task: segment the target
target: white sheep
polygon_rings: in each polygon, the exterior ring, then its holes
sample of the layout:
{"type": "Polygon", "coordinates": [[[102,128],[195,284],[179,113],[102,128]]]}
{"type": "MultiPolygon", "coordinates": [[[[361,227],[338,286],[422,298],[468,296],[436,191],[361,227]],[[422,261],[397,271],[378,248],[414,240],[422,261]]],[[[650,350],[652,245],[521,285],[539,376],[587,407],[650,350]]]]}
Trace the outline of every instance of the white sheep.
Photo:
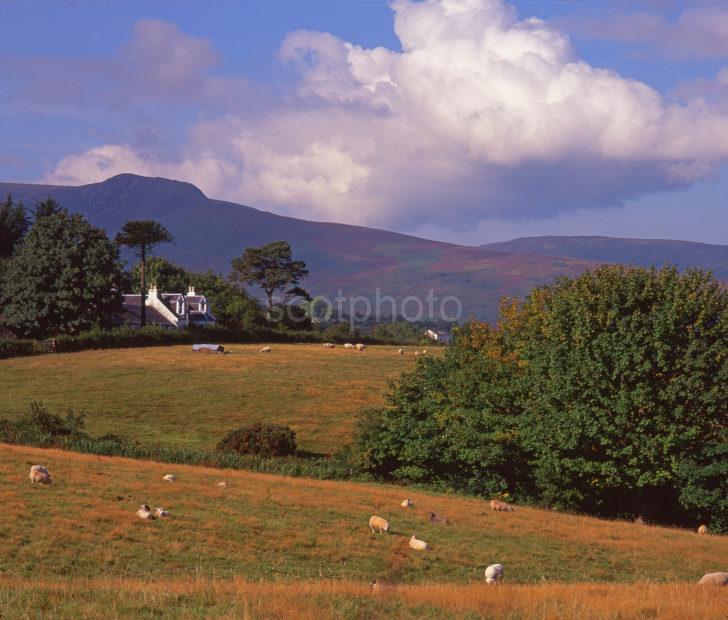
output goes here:
{"type": "Polygon", "coordinates": [[[353,344],[351,343],[345,343],[344,346],[345,349],[353,349],[355,348],[353,344]]]}
{"type": "Polygon", "coordinates": [[[502,580],[504,572],[503,566],[500,564],[494,564],[487,567],[485,571],[485,578],[487,585],[495,582],[498,583],[502,580]]]}
{"type": "Polygon", "coordinates": [[[357,351],[361,351],[365,350],[366,346],[365,345],[361,343],[357,343],[355,346],[355,348],[357,351]]]}
{"type": "Polygon", "coordinates": [[[161,507],[156,507],[154,515],[158,518],[166,518],[170,517],[170,513],[163,508],[161,507]]]}
{"type": "Polygon", "coordinates": [[[163,476],[163,480],[169,482],[176,482],[177,478],[177,476],[173,474],[167,474],[163,476]]]}
{"type": "Polygon", "coordinates": [[[428,550],[430,548],[427,542],[423,540],[419,539],[413,534],[409,541],[409,547],[415,550],[422,551],[428,550]]]}
{"type": "Polygon", "coordinates": [[[415,351],[414,354],[415,357],[419,357],[420,356],[420,352],[419,351],[415,351]]]}
{"type": "Polygon", "coordinates": [[[697,530],[697,533],[701,535],[707,535],[709,531],[707,526],[705,525],[700,525],[697,530]]]}
{"type": "Polygon", "coordinates": [[[716,572],[705,574],[697,583],[701,585],[728,586],[728,572],[716,572]]]}
{"type": "Polygon", "coordinates": [[[400,348],[399,350],[398,348],[397,354],[399,355],[403,355],[404,352],[402,348],[400,348]]]}
{"type": "Polygon", "coordinates": [[[510,505],[503,501],[494,499],[490,501],[490,505],[491,511],[515,512],[514,507],[510,505]]]}
{"type": "Polygon", "coordinates": [[[149,506],[145,504],[142,504],[135,514],[141,519],[147,520],[151,520],[155,518],[149,506]]]}
{"type": "Polygon", "coordinates": [[[259,352],[262,353],[270,353],[272,350],[270,346],[265,346],[261,348],[259,352]]]}
{"type": "Polygon", "coordinates": [[[425,348],[423,351],[422,349],[421,355],[427,355],[427,351],[425,348]]]}
{"type": "Polygon", "coordinates": [[[414,507],[414,502],[409,498],[405,498],[401,503],[401,507],[409,508],[414,507]]]}
{"type": "Polygon", "coordinates": [[[29,477],[32,483],[48,484],[52,484],[52,479],[48,471],[44,466],[39,465],[35,465],[31,467],[29,477]]]}
{"type": "Polygon", "coordinates": [[[226,481],[222,481],[216,484],[218,485],[215,486],[222,488],[227,488],[229,487],[229,483],[226,481]]]}
{"type": "Polygon", "coordinates": [[[326,342],[328,343],[324,343],[323,347],[328,349],[332,349],[335,348],[335,345],[332,343],[326,342]]]}
{"type": "Polygon", "coordinates": [[[389,522],[385,519],[375,515],[372,515],[369,520],[369,527],[373,534],[375,532],[380,534],[388,532],[390,526],[389,522]]]}

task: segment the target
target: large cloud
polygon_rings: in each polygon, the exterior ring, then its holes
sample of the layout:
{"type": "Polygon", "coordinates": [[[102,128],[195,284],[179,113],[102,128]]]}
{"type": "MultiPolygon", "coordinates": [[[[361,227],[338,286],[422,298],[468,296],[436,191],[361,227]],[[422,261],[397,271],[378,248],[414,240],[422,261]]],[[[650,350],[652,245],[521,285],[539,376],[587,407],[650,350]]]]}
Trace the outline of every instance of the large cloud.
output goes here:
{"type": "Polygon", "coordinates": [[[543,217],[575,209],[615,205],[642,193],[685,185],[705,176],[728,157],[728,117],[699,98],[680,106],[667,101],[645,84],[593,66],[577,58],[566,37],[547,23],[537,19],[518,20],[515,11],[499,0],[395,0],[392,5],[402,51],[362,48],[325,33],[305,31],[292,32],[282,44],[279,56],[297,72],[295,90],[264,114],[230,115],[197,123],[191,130],[188,146],[177,161],[162,161],[121,144],[110,144],[64,158],[46,180],[61,183],[93,182],[123,171],[167,176],[193,181],[208,194],[319,219],[405,227],[424,221],[457,229],[488,218],[543,217]]]}

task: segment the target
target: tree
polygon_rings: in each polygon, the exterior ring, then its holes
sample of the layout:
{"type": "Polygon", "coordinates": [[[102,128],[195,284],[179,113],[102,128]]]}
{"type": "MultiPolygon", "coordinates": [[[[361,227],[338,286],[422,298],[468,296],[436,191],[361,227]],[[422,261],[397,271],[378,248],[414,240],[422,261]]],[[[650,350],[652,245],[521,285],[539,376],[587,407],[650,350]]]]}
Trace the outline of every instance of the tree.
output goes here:
{"type": "Polygon", "coordinates": [[[37,210],[34,223],[8,263],[3,275],[2,296],[0,304],[4,305],[5,324],[20,335],[39,338],[62,333],[77,333],[95,326],[111,327],[114,316],[121,309],[121,295],[119,289],[122,275],[117,246],[107,238],[104,230],[93,226],[81,214],[71,215],[66,209],[37,210]]]}
{"type": "Polygon", "coordinates": [[[170,232],[160,223],[148,220],[126,222],[116,237],[116,243],[122,246],[127,246],[140,258],[141,270],[140,281],[141,299],[140,310],[142,327],[146,326],[146,284],[145,271],[147,254],[151,252],[154,248],[163,243],[173,243],[174,239],[170,232]]]}
{"type": "Polygon", "coordinates": [[[301,280],[309,274],[304,261],[292,260],[292,251],[290,245],[284,241],[278,241],[263,245],[259,248],[247,248],[242,256],[233,260],[230,277],[232,281],[258,285],[264,292],[266,296],[266,317],[270,321],[274,305],[273,298],[277,293],[283,304],[297,297],[309,298],[308,293],[298,286],[301,280]]]}
{"type": "Polygon", "coordinates": [[[11,196],[9,194],[4,202],[0,203],[0,260],[6,259],[11,256],[16,245],[20,242],[27,231],[29,226],[29,220],[27,216],[26,210],[22,203],[14,203],[11,196]]]}

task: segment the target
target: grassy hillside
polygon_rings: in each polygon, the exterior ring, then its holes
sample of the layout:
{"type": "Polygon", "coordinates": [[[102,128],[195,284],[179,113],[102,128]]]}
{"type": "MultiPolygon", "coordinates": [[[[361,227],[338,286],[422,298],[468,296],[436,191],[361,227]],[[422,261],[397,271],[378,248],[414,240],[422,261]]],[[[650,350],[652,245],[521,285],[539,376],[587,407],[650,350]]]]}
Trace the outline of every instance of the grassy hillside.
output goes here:
{"type": "MultiPolygon", "coordinates": [[[[149,443],[158,442],[172,445],[211,448],[231,429],[259,420],[288,424],[297,431],[300,448],[313,451],[331,452],[349,441],[355,413],[363,407],[380,404],[388,382],[415,365],[414,348],[407,347],[403,356],[396,355],[396,347],[373,346],[360,353],[339,347],[328,351],[320,345],[291,345],[273,344],[271,354],[259,354],[260,345],[228,345],[231,355],[215,355],[192,352],[190,346],[95,351],[0,360],[0,417],[17,417],[33,399],[41,401],[52,411],[63,415],[68,408],[88,413],[88,432],[93,435],[114,433],[149,443]]],[[[439,355],[441,350],[429,349],[430,354],[439,355]]]]}
{"type": "Polygon", "coordinates": [[[370,617],[382,612],[404,617],[462,616],[467,611],[491,617],[486,611],[500,610],[512,617],[579,617],[579,612],[593,608],[596,617],[649,617],[718,618],[724,612],[725,592],[692,586],[704,572],[727,569],[728,537],[700,537],[692,532],[601,520],[525,508],[512,513],[490,513],[484,500],[421,493],[385,486],[306,480],[177,465],[178,483],[162,482],[169,465],[4,445],[0,447],[0,540],[0,617],[22,617],[32,609],[63,616],[94,616],[102,612],[151,617],[220,615],[283,617],[300,608],[299,617],[370,617]],[[484,567],[496,561],[506,566],[507,588],[481,586],[484,567]],[[140,502],[169,509],[171,519],[145,522],[133,517],[140,502]],[[30,464],[46,464],[55,478],[51,487],[32,486],[27,477],[30,464]],[[372,513],[391,519],[393,534],[371,535],[366,522],[372,513]],[[411,551],[406,544],[412,532],[431,543],[433,550],[424,554],[411,551]],[[366,585],[373,577],[396,588],[372,597],[366,585]],[[431,509],[451,520],[449,525],[431,525],[426,518],[431,509]],[[631,587],[570,585],[582,582],[635,583],[631,587]],[[415,509],[403,509],[398,505],[405,493],[415,501],[415,509]],[[215,486],[222,478],[230,483],[226,490],[215,486]],[[671,583],[661,587],[640,582],[671,583]],[[474,583],[466,588],[450,585],[474,583]]]}

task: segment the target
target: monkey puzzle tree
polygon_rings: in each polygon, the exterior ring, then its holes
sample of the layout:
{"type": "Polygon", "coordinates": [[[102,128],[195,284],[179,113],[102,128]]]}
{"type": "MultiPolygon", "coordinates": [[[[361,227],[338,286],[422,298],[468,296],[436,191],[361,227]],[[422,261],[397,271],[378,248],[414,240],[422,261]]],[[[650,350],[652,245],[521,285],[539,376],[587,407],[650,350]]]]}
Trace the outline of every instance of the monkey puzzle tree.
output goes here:
{"type": "Polygon", "coordinates": [[[174,242],[174,238],[168,230],[160,223],[148,220],[126,222],[116,237],[116,243],[130,248],[140,260],[140,273],[141,295],[140,314],[142,327],[146,326],[146,312],[145,308],[146,296],[146,279],[145,275],[147,254],[160,244],[174,242]]]}

